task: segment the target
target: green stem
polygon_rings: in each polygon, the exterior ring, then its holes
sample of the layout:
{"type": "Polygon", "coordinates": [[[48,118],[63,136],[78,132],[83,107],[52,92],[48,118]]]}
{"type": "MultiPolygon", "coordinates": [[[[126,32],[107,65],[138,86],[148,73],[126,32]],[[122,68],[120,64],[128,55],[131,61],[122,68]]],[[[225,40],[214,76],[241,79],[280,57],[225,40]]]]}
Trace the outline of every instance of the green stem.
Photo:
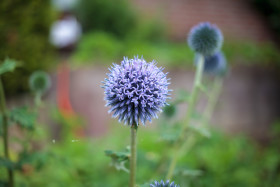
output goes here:
{"type": "Polygon", "coordinates": [[[188,153],[191,148],[192,148],[196,141],[195,137],[192,135],[190,135],[187,141],[184,142],[178,149],[177,153],[174,156],[173,154],[173,158],[170,165],[168,172],[166,176],[166,180],[172,180],[173,174],[178,160],[180,156],[184,153],[188,153]]]}
{"type": "Polygon", "coordinates": [[[198,95],[200,87],[201,87],[201,82],[203,73],[204,63],[204,57],[201,55],[200,54],[198,61],[198,63],[196,71],[194,83],[190,98],[188,105],[188,108],[185,120],[184,121],[185,127],[184,125],[183,130],[181,133],[180,138],[183,138],[184,135],[188,129],[189,123],[190,125],[191,116],[192,116],[195,109],[195,107],[197,100],[198,95]]]}
{"type": "Polygon", "coordinates": [[[137,150],[136,149],[137,127],[135,124],[133,126],[132,124],[131,131],[131,149],[130,166],[130,187],[135,187],[136,175],[136,162],[137,158],[136,153],[137,150]]]}
{"type": "Polygon", "coordinates": [[[202,125],[204,125],[204,126],[209,122],[215,108],[218,98],[220,94],[221,89],[223,84],[223,81],[222,77],[215,77],[215,78],[212,90],[209,96],[209,100],[204,112],[204,116],[202,125]]]}
{"type": "MultiPolygon", "coordinates": [[[[4,151],[4,155],[7,160],[10,160],[9,152],[8,147],[9,143],[8,140],[8,133],[9,135],[8,128],[8,118],[6,108],[6,102],[5,97],[4,90],[1,77],[0,78],[0,104],[1,110],[3,117],[3,137],[4,151]]],[[[8,175],[8,181],[9,187],[13,187],[14,186],[13,173],[13,169],[9,168],[7,169],[8,175]]]]}
{"type": "Polygon", "coordinates": [[[35,105],[38,107],[42,106],[43,102],[42,104],[42,95],[39,91],[38,93],[35,93],[35,105]]]}
{"type": "Polygon", "coordinates": [[[201,55],[200,54],[198,61],[198,63],[195,76],[194,84],[189,101],[188,106],[188,108],[185,120],[184,121],[185,126],[183,128],[179,136],[178,140],[175,145],[175,152],[173,155],[167,174],[166,179],[171,180],[179,157],[181,152],[184,150],[185,145],[186,145],[190,144],[187,142],[191,140],[194,141],[191,139],[187,139],[185,142],[184,140],[187,133],[192,114],[195,109],[195,107],[197,100],[198,95],[200,86],[201,86],[201,82],[203,73],[204,61],[204,57],[201,55]]]}

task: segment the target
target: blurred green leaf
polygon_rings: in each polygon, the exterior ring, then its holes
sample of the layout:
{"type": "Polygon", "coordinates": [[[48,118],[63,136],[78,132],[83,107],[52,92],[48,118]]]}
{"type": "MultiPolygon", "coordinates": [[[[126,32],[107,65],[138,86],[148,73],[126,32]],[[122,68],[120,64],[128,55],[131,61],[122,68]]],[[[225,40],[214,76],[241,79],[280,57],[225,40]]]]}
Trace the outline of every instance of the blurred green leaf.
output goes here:
{"type": "Polygon", "coordinates": [[[122,152],[117,152],[110,150],[105,150],[105,152],[106,156],[107,156],[111,157],[112,161],[111,165],[115,167],[118,170],[122,170],[126,172],[130,172],[129,171],[125,166],[125,163],[129,160],[130,156],[130,148],[126,148],[126,150],[122,152]]]}
{"type": "Polygon", "coordinates": [[[18,63],[18,62],[12,59],[6,58],[2,64],[0,66],[0,75],[1,75],[7,72],[13,72],[16,67],[17,67],[18,63]]]}
{"type": "Polygon", "coordinates": [[[36,121],[37,115],[37,114],[31,111],[26,107],[21,107],[13,109],[10,113],[10,117],[11,121],[15,122],[16,123],[22,127],[28,129],[33,129],[36,121]]]}
{"type": "Polygon", "coordinates": [[[185,90],[182,89],[178,90],[178,91],[176,95],[176,98],[174,102],[176,104],[178,104],[184,102],[188,102],[190,97],[191,93],[185,90]]]}
{"type": "Polygon", "coordinates": [[[189,125],[190,129],[194,131],[207,138],[210,138],[211,137],[211,133],[210,132],[207,128],[200,125],[190,125],[190,127],[189,125]]]}
{"type": "Polygon", "coordinates": [[[179,122],[174,123],[176,124],[171,125],[167,124],[169,125],[164,125],[163,128],[160,128],[160,136],[161,140],[166,141],[172,143],[176,141],[177,140],[178,140],[179,135],[181,131],[182,124],[179,122]]]}
{"type": "Polygon", "coordinates": [[[200,121],[202,118],[203,120],[203,115],[197,111],[193,111],[192,115],[192,119],[200,121]]]}
{"type": "Polygon", "coordinates": [[[168,118],[174,117],[177,111],[177,109],[175,105],[173,104],[172,104],[165,106],[163,109],[163,114],[168,118]]]}
{"type": "Polygon", "coordinates": [[[17,168],[21,169],[23,165],[28,164],[35,168],[36,170],[40,170],[47,162],[49,157],[50,157],[50,153],[48,152],[43,152],[37,151],[39,152],[21,152],[19,155],[19,161],[17,163],[17,168]]]}
{"type": "Polygon", "coordinates": [[[197,177],[202,175],[204,173],[200,170],[186,169],[182,169],[184,170],[178,170],[177,173],[183,175],[181,176],[190,177],[197,177]]]}

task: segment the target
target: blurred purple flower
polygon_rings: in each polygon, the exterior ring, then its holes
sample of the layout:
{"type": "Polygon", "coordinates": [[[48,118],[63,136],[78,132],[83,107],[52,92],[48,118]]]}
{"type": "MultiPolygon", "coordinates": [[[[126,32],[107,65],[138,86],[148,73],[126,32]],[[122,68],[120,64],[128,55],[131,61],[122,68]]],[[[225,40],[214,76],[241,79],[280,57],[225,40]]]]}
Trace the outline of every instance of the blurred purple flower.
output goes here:
{"type": "Polygon", "coordinates": [[[167,79],[162,67],[158,68],[154,61],[148,63],[142,58],[135,57],[134,59],[130,59],[126,58],[121,62],[121,65],[113,64],[110,70],[110,73],[107,74],[108,76],[103,83],[104,84],[106,105],[111,107],[109,113],[113,112],[113,117],[118,117],[119,121],[124,123],[130,125],[136,124],[138,126],[140,120],[144,126],[147,120],[151,121],[152,118],[157,118],[157,113],[162,111],[161,108],[167,104],[166,101],[169,97],[169,92],[172,90],[168,90],[169,79],[167,79]]]}

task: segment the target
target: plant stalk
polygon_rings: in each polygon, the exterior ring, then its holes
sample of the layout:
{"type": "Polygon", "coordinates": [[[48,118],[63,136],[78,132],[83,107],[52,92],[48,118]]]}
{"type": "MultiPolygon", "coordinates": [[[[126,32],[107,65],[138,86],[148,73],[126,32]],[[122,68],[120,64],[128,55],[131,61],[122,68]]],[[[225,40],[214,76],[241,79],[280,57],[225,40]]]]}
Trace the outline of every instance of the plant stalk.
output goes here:
{"type": "MultiPolygon", "coordinates": [[[[4,153],[5,159],[6,159],[10,161],[10,159],[8,147],[9,143],[8,134],[9,134],[8,129],[8,119],[6,107],[6,103],[4,91],[3,85],[1,77],[0,78],[0,104],[1,110],[3,117],[3,135],[4,153]]],[[[11,168],[7,168],[8,176],[8,181],[9,187],[13,187],[14,185],[13,169],[11,168]]]]}
{"type": "Polygon", "coordinates": [[[204,64],[204,57],[201,55],[200,54],[198,61],[197,67],[195,75],[195,78],[193,87],[189,101],[188,108],[185,120],[184,121],[185,127],[184,125],[183,130],[181,133],[180,137],[181,139],[184,138],[184,134],[186,134],[186,132],[190,123],[191,118],[195,109],[195,107],[197,100],[198,95],[200,87],[201,87],[201,83],[203,74],[204,64]]]}
{"type": "Polygon", "coordinates": [[[204,115],[203,123],[202,123],[204,126],[209,122],[215,108],[218,98],[220,94],[221,89],[223,84],[223,78],[221,77],[215,77],[213,88],[209,96],[209,99],[208,104],[205,109],[204,113],[203,117],[204,115]]]}
{"type": "Polygon", "coordinates": [[[134,123],[131,127],[131,149],[130,166],[130,187],[135,187],[136,181],[136,166],[137,164],[136,165],[137,155],[136,156],[137,149],[136,144],[138,143],[136,142],[137,136],[137,127],[134,123]]]}
{"type": "Polygon", "coordinates": [[[193,138],[190,138],[185,141],[184,140],[187,133],[191,118],[195,109],[195,107],[197,100],[198,95],[200,86],[201,86],[201,82],[203,74],[204,62],[204,57],[200,54],[198,61],[193,88],[191,94],[188,105],[188,109],[187,112],[186,117],[184,120],[184,126],[175,145],[175,151],[172,158],[166,177],[166,180],[172,180],[173,174],[176,167],[177,162],[181,152],[183,152],[185,145],[192,144],[192,143],[187,142],[189,141],[193,142],[193,138]]]}

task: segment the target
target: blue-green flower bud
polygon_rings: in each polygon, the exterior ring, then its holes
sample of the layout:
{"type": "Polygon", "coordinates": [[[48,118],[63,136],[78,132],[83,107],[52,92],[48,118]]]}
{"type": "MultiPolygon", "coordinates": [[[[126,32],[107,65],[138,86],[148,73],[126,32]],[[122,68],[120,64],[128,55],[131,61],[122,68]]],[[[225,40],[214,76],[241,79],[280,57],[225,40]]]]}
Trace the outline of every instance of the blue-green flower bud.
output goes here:
{"type": "Polygon", "coordinates": [[[193,27],[190,32],[188,36],[188,43],[191,49],[195,51],[197,53],[207,56],[211,55],[220,50],[221,47],[223,42],[223,36],[219,28],[207,22],[203,23],[201,23],[193,27]]]}

